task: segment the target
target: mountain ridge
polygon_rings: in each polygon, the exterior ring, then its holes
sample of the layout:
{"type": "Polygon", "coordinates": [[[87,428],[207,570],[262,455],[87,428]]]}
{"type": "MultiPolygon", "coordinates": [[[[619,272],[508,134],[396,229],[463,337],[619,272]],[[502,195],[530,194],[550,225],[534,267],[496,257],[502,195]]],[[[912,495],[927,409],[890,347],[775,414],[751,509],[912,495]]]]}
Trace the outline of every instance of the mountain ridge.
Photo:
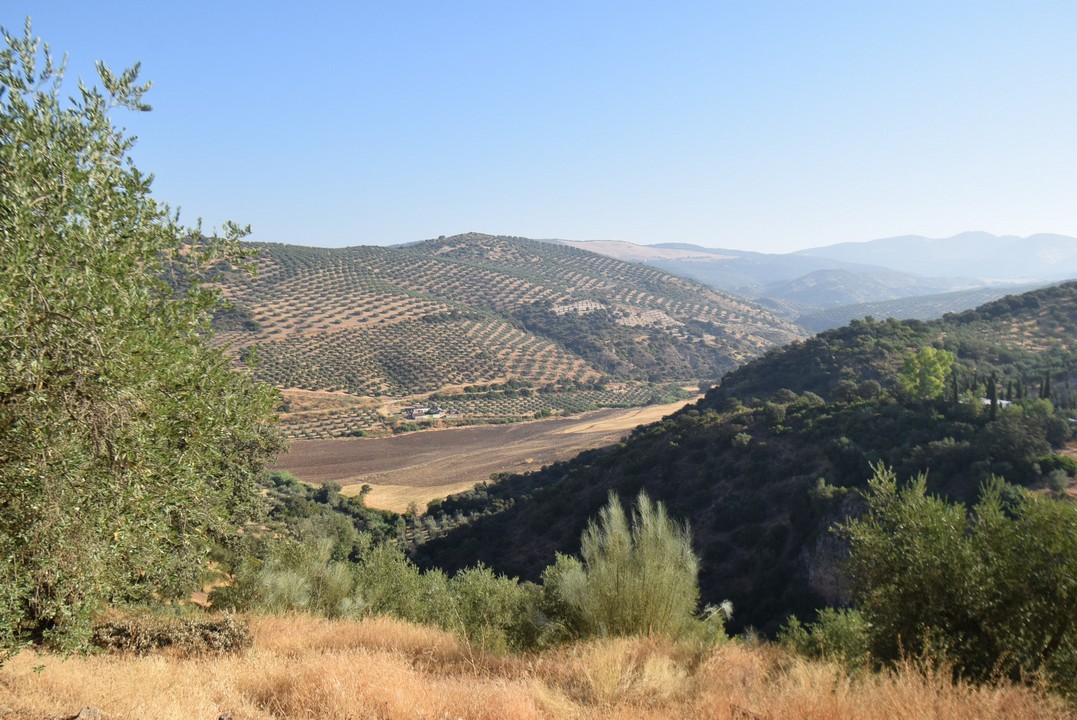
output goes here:
{"type": "Polygon", "coordinates": [[[1077,276],[1077,238],[1042,232],[1025,238],[970,231],[946,239],[912,235],[838,244],[785,253],[765,253],[724,248],[707,248],[686,243],[667,242],[640,246],[629,243],[606,241],[570,242],[574,246],[646,263],[714,287],[745,295],[789,317],[856,302],[874,302],[918,295],[962,291],[977,287],[1004,286],[1008,284],[1050,283],[1077,276]],[[838,270],[847,272],[844,283],[836,284],[831,292],[818,287],[813,297],[794,300],[782,295],[791,285],[808,283],[813,273],[838,270]],[[878,275],[903,273],[907,277],[898,284],[879,284],[878,275]]]}

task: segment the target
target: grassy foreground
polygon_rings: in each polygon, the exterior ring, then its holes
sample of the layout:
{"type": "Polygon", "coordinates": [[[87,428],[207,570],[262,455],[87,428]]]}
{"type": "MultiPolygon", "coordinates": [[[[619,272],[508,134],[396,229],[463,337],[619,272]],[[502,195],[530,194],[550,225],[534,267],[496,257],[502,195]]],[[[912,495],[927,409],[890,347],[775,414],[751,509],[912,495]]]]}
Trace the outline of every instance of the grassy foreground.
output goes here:
{"type": "Polygon", "coordinates": [[[236,655],[185,657],[175,655],[62,657],[26,650],[0,669],[0,718],[53,718],[73,716],[83,706],[96,706],[106,718],[215,718],[228,711],[234,720],[281,718],[407,719],[426,718],[693,718],[750,720],[865,718],[1020,719],[1073,717],[1061,701],[1015,686],[972,686],[908,666],[892,673],[847,677],[838,666],[796,658],[773,646],[751,646],[733,642],[702,650],[655,639],[617,639],[566,646],[539,654],[510,656],[482,654],[451,634],[384,618],[345,622],[296,616],[253,619],[254,648],[236,655]]]}

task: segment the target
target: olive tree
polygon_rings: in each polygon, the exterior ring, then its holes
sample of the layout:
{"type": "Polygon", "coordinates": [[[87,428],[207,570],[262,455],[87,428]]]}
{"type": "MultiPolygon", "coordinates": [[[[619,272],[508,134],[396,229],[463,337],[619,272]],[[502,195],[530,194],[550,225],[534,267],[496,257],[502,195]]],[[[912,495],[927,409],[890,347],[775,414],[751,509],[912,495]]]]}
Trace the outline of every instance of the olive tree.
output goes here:
{"type": "Polygon", "coordinates": [[[1018,680],[1041,676],[1068,693],[1077,692],[1077,507],[993,479],[984,486],[978,503],[970,508],[928,495],[923,476],[900,488],[893,471],[879,466],[869,485],[866,514],[846,524],[842,530],[850,543],[849,569],[857,603],[867,623],[873,656],[883,661],[899,659],[902,654],[932,654],[952,663],[961,674],[976,679],[990,679],[1001,674],[1018,680]]]}
{"type": "Polygon", "coordinates": [[[190,590],[211,542],[226,538],[260,507],[256,476],[281,445],[271,422],[277,393],[235,370],[227,355],[206,345],[210,316],[220,299],[206,278],[211,266],[236,258],[242,230],[229,224],[221,237],[206,237],[183,228],[170,209],[151,197],[151,177],[137,170],[129,155],[133,142],[110,119],[118,109],[149,110],[141,98],[149,86],[137,83],[137,66],[117,75],[98,63],[101,88],[80,84],[72,98],[61,96],[64,66],[31,34],[29,20],[23,37],[3,31],[0,65],[0,649],[34,638],[72,647],[87,638],[92,612],[113,601],[176,597],[190,590]]]}

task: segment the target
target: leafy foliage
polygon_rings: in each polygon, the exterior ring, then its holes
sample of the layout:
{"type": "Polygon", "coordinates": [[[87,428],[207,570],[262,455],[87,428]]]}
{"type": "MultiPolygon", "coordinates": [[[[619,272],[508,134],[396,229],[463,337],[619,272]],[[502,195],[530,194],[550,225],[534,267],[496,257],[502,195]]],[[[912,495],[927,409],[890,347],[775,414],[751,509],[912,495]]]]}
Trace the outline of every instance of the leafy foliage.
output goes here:
{"type": "Polygon", "coordinates": [[[857,609],[845,609],[824,608],[819,611],[815,622],[804,625],[794,615],[778,633],[778,639],[781,644],[807,657],[838,662],[852,670],[867,669],[871,662],[869,624],[857,609]]]}
{"type": "Polygon", "coordinates": [[[954,663],[961,675],[987,680],[999,674],[1018,680],[1045,674],[1051,683],[1073,693],[1077,686],[1077,508],[993,480],[970,510],[928,495],[923,476],[900,488],[893,471],[879,466],[869,485],[867,514],[844,525],[843,532],[850,540],[849,570],[858,604],[866,619],[873,652],[881,660],[898,660],[903,653],[930,653],[954,663]]]}
{"type": "Polygon", "coordinates": [[[618,498],[611,493],[608,504],[601,510],[597,521],[589,524],[582,537],[581,558],[559,555],[555,563],[543,574],[543,590],[550,613],[568,635],[575,637],[633,635],[680,637],[693,630],[699,593],[697,577],[699,562],[692,549],[689,530],[669,518],[662,503],[655,503],[643,492],[638,496],[630,524],[618,498]]]}
{"type": "Polygon", "coordinates": [[[69,103],[61,98],[62,69],[31,35],[28,22],[24,38],[5,34],[0,59],[0,270],[0,569],[0,648],[28,638],[43,638],[69,647],[89,638],[91,614],[104,603],[117,600],[175,597],[190,591],[212,541],[226,541],[245,520],[261,512],[256,477],[268,458],[282,446],[269,424],[277,393],[232,370],[227,356],[206,347],[203,339],[219,296],[200,281],[210,263],[236,256],[240,229],[228,225],[224,239],[188,233],[150,193],[150,181],[127,156],[133,141],[111,125],[110,111],[117,106],[148,110],[141,98],[148,85],[137,85],[137,66],[116,76],[99,64],[103,90],[83,86],[69,103]]]}
{"type": "Polygon", "coordinates": [[[945,387],[945,382],[951,372],[955,357],[954,353],[929,346],[924,346],[915,353],[906,356],[897,380],[902,391],[912,398],[926,400],[935,399],[941,396],[945,387]]]}

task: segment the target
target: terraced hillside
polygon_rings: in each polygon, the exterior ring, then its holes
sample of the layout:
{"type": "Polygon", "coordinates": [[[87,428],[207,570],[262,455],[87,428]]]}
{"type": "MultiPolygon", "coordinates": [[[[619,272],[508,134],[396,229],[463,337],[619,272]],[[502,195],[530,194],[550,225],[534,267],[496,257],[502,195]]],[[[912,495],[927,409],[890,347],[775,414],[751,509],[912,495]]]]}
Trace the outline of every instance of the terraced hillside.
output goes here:
{"type": "Polygon", "coordinates": [[[436,415],[451,415],[456,422],[503,420],[606,406],[624,406],[669,398],[668,384],[709,381],[770,347],[797,338],[801,331],[757,307],[664,272],[567,247],[523,239],[471,234],[398,247],[315,248],[257,244],[257,275],[228,274],[223,287],[234,307],[217,319],[217,341],[225,344],[262,379],[286,390],[285,426],[293,437],[329,437],[383,431],[400,423],[400,412],[438,393],[436,415]]]}

